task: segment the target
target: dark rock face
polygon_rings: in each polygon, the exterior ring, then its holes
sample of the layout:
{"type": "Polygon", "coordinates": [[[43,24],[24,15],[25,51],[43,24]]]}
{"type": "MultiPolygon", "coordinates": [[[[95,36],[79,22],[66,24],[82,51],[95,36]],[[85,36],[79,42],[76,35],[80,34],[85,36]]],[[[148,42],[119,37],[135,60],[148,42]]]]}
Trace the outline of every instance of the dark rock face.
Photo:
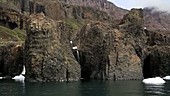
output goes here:
{"type": "Polygon", "coordinates": [[[0,76],[12,76],[12,77],[16,75],[18,75],[22,72],[23,64],[24,64],[23,59],[23,54],[24,52],[23,47],[21,43],[13,43],[9,44],[0,46],[0,76]]]}
{"type": "Polygon", "coordinates": [[[81,6],[77,3],[76,5],[71,3],[72,4],[68,3],[53,1],[46,1],[42,2],[34,1],[35,2],[31,2],[31,13],[38,13],[42,12],[47,16],[55,20],[73,19],[77,19],[81,21],[84,19],[91,20],[97,20],[101,21],[112,20],[112,18],[107,14],[108,13],[97,8],[93,8],[89,6],[83,5],[85,6],[81,6]]]}
{"type": "Polygon", "coordinates": [[[45,17],[42,13],[35,15],[31,15],[30,19],[29,28],[27,32],[27,38],[25,48],[25,60],[27,72],[26,75],[26,80],[29,81],[33,82],[38,81],[42,82],[57,81],[75,81],[80,79],[80,66],[76,61],[71,51],[71,46],[69,46],[69,41],[66,36],[68,36],[63,34],[69,34],[63,32],[69,32],[69,28],[65,27],[62,23],[56,23],[52,20],[45,17]]]}
{"type": "Polygon", "coordinates": [[[107,34],[108,29],[107,31],[103,24],[97,23],[87,24],[87,26],[86,26],[81,30],[79,44],[78,48],[80,51],[80,61],[82,73],[82,78],[89,79],[91,78],[96,79],[106,79],[106,67],[108,64],[109,63],[108,60],[107,43],[105,38],[105,34],[107,34]]]}
{"type": "Polygon", "coordinates": [[[125,15],[125,16],[118,28],[112,26],[106,23],[96,22],[90,23],[83,27],[79,35],[78,48],[80,52],[80,63],[82,71],[82,78],[83,78],[90,79],[88,78],[97,79],[101,79],[122,80],[141,79],[143,78],[142,69],[142,62],[144,55],[145,41],[146,43],[145,33],[142,26],[143,24],[143,14],[142,10],[140,10],[132,9],[129,14],[125,15]]]}
{"type": "Polygon", "coordinates": [[[149,46],[156,46],[154,45],[163,46],[169,46],[170,45],[169,41],[170,43],[170,34],[163,31],[151,31],[145,30],[145,32],[147,35],[148,39],[146,44],[149,46]]]}
{"type": "Polygon", "coordinates": [[[118,19],[122,19],[123,16],[128,13],[128,11],[118,7],[112,3],[106,0],[47,0],[49,1],[43,0],[8,0],[4,1],[0,1],[0,2],[3,6],[1,7],[14,10],[23,14],[27,16],[34,13],[40,13],[42,12],[47,16],[51,18],[57,20],[66,19],[70,18],[69,19],[77,18],[75,19],[84,19],[83,17],[85,16],[86,18],[85,19],[95,20],[93,19],[98,18],[97,20],[99,20],[102,18],[109,19],[105,17],[110,17],[108,18],[115,17],[111,19],[117,20],[118,19]],[[77,14],[78,16],[78,18],[74,15],[77,14]],[[93,16],[88,16],[88,15],[92,15],[93,16]],[[102,15],[103,14],[105,15],[102,15]]]}
{"type": "Polygon", "coordinates": [[[122,19],[123,16],[128,13],[128,11],[124,9],[118,7],[112,3],[106,0],[73,0],[75,1],[71,0],[59,0],[60,2],[65,3],[71,5],[76,5],[80,6],[91,7],[93,9],[98,9],[105,12],[109,15],[114,17],[114,19],[122,19]]]}
{"type": "Polygon", "coordinates": [[[169,29],[169,23],[168,23],[170,19],[169,17],[169,13],[165,12],[156,11],[154,8],[145,8],[144,11],[144,21],[145,32],[147,36],[147,42],[146,44],[147,48],[145,51],[146,55],[144,56],[143,65],[143,70],[144,78],[149,78],[158,76],[162,77],[166,76],[170,74],[169,71],[170,73],[169,66],[170,68],[169,62],[170,64],[169,57],[169,36],[170,38],[169,29]]]}
{"type": "Polygon", "coordinates": [[[25,21],[26,21],[26,17],[18,12],[18,11],[11,9],[7,9],[1,6],[0,7],[0,25],[2,25],[11,29],[18,28],[22,28],[20,29],[25,28],[24,20],[25,21]]]}
{"type": "Polygon", "coordinates": [[[146,33],[148,38],[147,41],[147,49],[145,51],[146,55],[144,56],[143,65],[143,70],[144,78],[149,78],[158,76],[162,77],[166,76],[170,74],[169,71],[170,73],[169,66],[170,66],[169,63],[170,62],[169,59],[169,37],[170,35],[168,33],[161,31],[156,31],[152,32],[152,31],[145,30],[146,33]]]}
{"type": "Polygon", "coordinates": [[[154,47],[153,47],[149,50],[152,50],[150,54],[145,58],[144,63],[143,69],[144,77],[145,78],[155,77],[158,76],[162,77],[166,76],[170,74],[170,55],[169,57],[170,50],[169,46],[162,46],[160,47],[156,46],[154,47]]]}
{"type": "Polygon", "coordinates": [[[142,79],[143,77],[142,69],[144,54],[145,56],[144,49],[145,51],[146,36],[143,29],[143,12],[141,9],[135,10],[137,9],[133,9],[128,13],[130,14],[125,15],[121,22],[119,26],[119,30],[115,30],[115,49],[111,51],[110,56],[110,62],[111,68],[115,62],[115,64],[113,68],[110,73],[111,77],[118,80],[135,79],[142,79]],[[114,58],[116,59],[113,59],[114,58]]]}

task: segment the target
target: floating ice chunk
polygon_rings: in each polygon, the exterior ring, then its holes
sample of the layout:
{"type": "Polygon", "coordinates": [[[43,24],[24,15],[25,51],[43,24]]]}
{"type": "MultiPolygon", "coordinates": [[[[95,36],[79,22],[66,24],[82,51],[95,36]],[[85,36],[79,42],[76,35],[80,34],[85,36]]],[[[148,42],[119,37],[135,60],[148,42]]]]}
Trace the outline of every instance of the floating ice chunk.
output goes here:
{"type": "Polygon", "coordinates": [[[165,83],[165,82],[162,78],[158,77],[154,77],[156,78],[148,78],[143,80],[142,82],[146,84],[147,84],[160,85],[165,83]]]}
{"type": "Polygon", "coordinates": [[[170,76],[167,76],[163,77],[163,79],[168,80],[170,80],[170,76]]]}
{"type": "Polygon", "coordinates": [[[75,50],[76,48],[77,50],[77,46],[75,46],[71,48],[75,50]]]}
{"type": "Polygon", "coordinates": [[[24,82],[25,78],[24,76],[20,74],[19,76],[16,76],[11,79],[14,79],[16,81],[24,82]]]}

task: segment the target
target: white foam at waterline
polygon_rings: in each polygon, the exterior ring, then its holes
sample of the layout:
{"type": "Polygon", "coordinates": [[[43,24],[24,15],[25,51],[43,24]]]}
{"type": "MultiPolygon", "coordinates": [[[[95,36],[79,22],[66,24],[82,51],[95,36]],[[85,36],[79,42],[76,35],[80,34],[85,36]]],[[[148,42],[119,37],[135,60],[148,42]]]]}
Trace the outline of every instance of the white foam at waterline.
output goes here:
{"type": "Polygon", "coordinates": [[[16,76],[11,79],[13,79],[17,81],[24,81],[25,79],[25,77],[24,76],[20,74],[21,75],[16,76]]]}
{"type": "Polygon", "coordinates": [[[165,82],[162,78],[158,77],[154,77],[156,78],[148,78],[143,80],[142,82],[146,84],[147,84],[160,85],[165,83],[165,82]]]}
{"type": "Polygon", "coordinates": [[[163,77],[163,79],[168,80],[170,80],[170,76],[167,76],[163,77]]]}
{"type": "Polygon", "coordinates": [[[25,78],[23,75],[25,75],[26,72],[25,67],[23,64],[23,70],[21,74],[14,77],[12,79],[16,81],[23,82],[24,84],[25,78]]]}

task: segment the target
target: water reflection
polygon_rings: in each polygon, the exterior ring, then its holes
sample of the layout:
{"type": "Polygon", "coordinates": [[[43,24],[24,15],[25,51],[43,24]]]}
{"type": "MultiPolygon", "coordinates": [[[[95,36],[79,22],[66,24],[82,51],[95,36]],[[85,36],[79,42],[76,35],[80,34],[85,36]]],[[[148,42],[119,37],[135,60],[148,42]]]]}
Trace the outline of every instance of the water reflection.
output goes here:
{"type": "Polygon", "coordinates": [[[165,85],[164,84],[162,85],[144,85],[145,89],[145,93],[147,94],[154,95],[165,95],[166,94],[165,91],[165,85]]]}
{"type": "Polygon", "coordinates": [[[109,96],[144,96],[144,90],[142,85],[140,81],[135,81],[131,80],[133,81],[124,81],[126,82],[122,81],[108,82],[107,86],[108,90],[109,96]]]}
{"type": "Polygon", "coordinates": [[[81,83],[77,82],[72,82],[68,83],[64,82],[60,83],[58,82],[55,82],[51,83],[26,83],[26,87],[25,92],[26,90],[26,95],[24,96],[81,96],[80,93],[79,88],[79,84],[81,83]]]}
{"type": "Polygon", "coordinates": [[[165,83],[167,84],[161,85],[145,85],[140,81],[99,81],[79,82],[73,82],[65,83],[67,82],[59,83],[54,82],[52,83],[27,83],[29,82],[23,83],[11,81],[4,81],[0,80],[0,96],[170,96],[170,82],[165,83]]]}
{"type": "Polygon", "coordinates": [[[4,80],[6,81],[2,80],[0,83],[0,96],[24,96],[25,94],[25,83],[15,82],[11,80],[4,80]]]}
{"type": "Polygon", "coordinates": [[[89,82],[81,82],[80,86],[79,87],[80,92],[78,92],[82,94],[79,96],[110,96],[108,94],[107,85],[108,87],[107,82],[103,81],[91,81],[89,82]]]}

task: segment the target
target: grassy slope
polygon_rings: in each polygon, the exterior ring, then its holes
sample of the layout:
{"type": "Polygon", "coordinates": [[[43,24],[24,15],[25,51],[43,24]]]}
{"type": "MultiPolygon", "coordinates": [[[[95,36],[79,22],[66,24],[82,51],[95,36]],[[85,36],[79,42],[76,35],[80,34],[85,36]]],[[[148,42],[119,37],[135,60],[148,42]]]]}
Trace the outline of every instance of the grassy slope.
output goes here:
{"type": "Polygon", "coordinates": [[[83,20],[81,21],[79,21],[75,19],[66,19],[64,20],[65,22],[66,23],[72,27],[74,29],[72,30],[77,30],[81,28],[83,25],[83,20]]]}
{"type": "Polygon", "coordinates": [[[3,26],[0,26],[0,42],[14,41],[24,41],[26,36],[25,31],[17,28],[13,30],[10,29],[3,26]]]}

